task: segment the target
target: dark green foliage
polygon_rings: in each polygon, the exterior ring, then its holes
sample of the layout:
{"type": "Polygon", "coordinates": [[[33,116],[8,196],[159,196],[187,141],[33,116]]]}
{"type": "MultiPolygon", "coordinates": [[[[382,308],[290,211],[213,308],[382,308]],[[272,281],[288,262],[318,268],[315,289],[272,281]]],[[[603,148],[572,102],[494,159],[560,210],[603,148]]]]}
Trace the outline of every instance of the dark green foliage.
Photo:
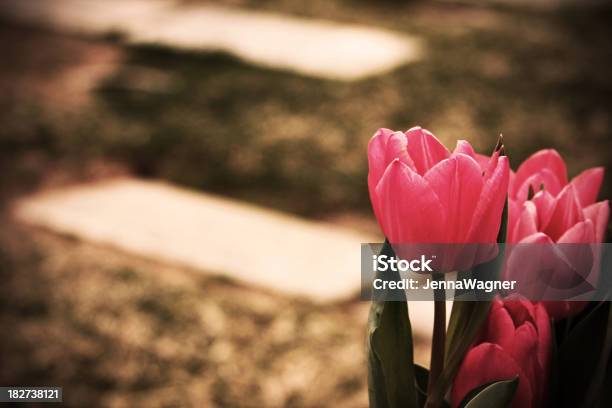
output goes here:
{"type": "MultiPolygon", "coordinates": [[[[418,399],[416,388],[415,367],[413,361],[413,350],[412,335],[408,312],[407,303],[399,301],[373,301],[370,311],[367,345],[368,353],[368,383],[370,407],[375,408],[418,408],[418,399]]],[[[386,241],[380,254],[393,255],[393,250],[386,241]]]]}
{"type": "Polygon", "coordinates": [[[519,379],[518,376],[516,378],[507,380],[499,381],[484,385],[470,392],[459,405],[459,408],[506,408],[510,406],[513,398],[518,386],[519,379]]]}

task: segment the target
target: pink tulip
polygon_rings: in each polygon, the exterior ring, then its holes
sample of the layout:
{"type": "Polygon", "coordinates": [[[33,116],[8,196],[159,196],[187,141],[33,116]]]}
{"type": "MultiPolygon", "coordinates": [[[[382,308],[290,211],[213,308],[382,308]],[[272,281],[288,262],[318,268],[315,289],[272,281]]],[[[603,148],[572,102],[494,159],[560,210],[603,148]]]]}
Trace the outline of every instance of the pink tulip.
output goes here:
{"type": "Polygon", "coordinates": [[[404,132],[397,132],[387,129],[379,129],[370,141],[368,148],[369,170],[368,181],[370,197],[376,217],[387,239],[392,243],[488,243],[495,242],[500,225],[509,177],[509,167],[507,158],[495,152],[490,158],[475,154],[471,145],[466,141],[460,140],[452,153],[429,131],[416,127],[404,132]]]}
{"type": "MultiPolygon", "coordinates": [[[[507,241],[511,243],[599,243],[603,241],[609,215],[609,201],[596,201],[602,182],[604,170],[600,167],[588,169],[568,182],[566,164],[557,152],[551,148],[535,153],[519,166],[516,174],[511,172],[509,190],[509,213],[507,241]],[[535,194],[530,198],[530,191],[535,194]]],[[[546,307],[552,318],[559,319],[577,313],[584,307],[585,302],[546,302],[546,307]]],[[[572,276],[555,276],[557,281],[571,281],[572,276]]]]}
{"type": "Polygon", "coordinates": [[[551,332],[549,318],[545,308],[540,304],[534,304],[525,300],[494,300],[487,320],[478,339],[467,353],[456,375],[451,394],[452,407],[457,407],[469,392],[478,387],[495,381],[512,379],[519,376],[519,383],[512,404],[512,408],[542,407],[547,399],[545,394],[549,375],[551,347],[551,332]]]}

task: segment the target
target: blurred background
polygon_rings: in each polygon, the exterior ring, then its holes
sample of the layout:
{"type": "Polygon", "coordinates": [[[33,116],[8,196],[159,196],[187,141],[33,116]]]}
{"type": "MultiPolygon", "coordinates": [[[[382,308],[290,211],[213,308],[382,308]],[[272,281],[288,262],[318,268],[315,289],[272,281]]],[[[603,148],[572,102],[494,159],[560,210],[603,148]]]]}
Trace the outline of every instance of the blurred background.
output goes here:
{"type": "MultiPolygon", "coordinates": [[[[418,1],[402,0],[218,0],[151,1],[1,0],[0,5],[0,241],[0,385],[62,385],[67,406],[367,406],[367,391],[364,350],[368,304],[358,301],[359,271],[346,267],[343,282],[324,288],[320,278],[331,271],[312,271],[307,260],[317,240],[325,238],[325,247],[338,251],[382,238],[371,213],[367,190],[367,142],[377,128],[407,129],[417,124],[430,130],[452,149],[457,139],[468,139],[480,153],[491,152],[501,132],[514,168],[537,148],[554,147],[564,156],[572,177],[586,167],[605,165],[607,172],[601,196],[610,197],[612,110],[612,7],[604,2],[549,0],[418,1]],[[276,270],[269,253],[279,246],[296,254],[294,269],[276,270]],[[245,271],[214,258],[215,244],[244,263],[245,271]],[[273,285],[267,275],[285,273],[286,284],[273,285]],[[269,263],[261,268],[257,253],[269,263]]],[[[427,366],[428,314],[415,315],[416,361],[427,366]]]]}

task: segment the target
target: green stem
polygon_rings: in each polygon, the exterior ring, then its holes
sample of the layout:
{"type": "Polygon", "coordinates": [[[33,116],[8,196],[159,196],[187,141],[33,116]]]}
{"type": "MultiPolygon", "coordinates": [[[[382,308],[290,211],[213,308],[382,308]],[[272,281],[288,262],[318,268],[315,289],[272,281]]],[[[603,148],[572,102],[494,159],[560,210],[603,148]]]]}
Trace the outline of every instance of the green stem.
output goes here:
{"type": "MultiPolygon", "coordinates": [[[[434,293],[434,323],[432,339],[432,343],[428,389],[428,394],[430,396],[444,368],[446,332],[446,308],[445,293],[444,289],[436,289],[434,293]]],[[[433,279],[437,281],[444,280],[444,274],[434,274],[433,279]]],[[[430,400],[427,405],[427,408],[435,408],[438,403],[430,400]]]]}

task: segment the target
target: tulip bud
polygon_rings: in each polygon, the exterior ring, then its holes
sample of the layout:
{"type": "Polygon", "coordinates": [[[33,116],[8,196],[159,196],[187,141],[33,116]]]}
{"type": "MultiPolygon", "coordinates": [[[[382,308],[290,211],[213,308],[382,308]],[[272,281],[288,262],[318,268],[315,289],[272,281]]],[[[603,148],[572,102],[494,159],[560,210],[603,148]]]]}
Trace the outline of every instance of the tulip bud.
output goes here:
{"type": "Polygon", "coordinates": [[[476,154],[468,142],[460,140],[452,153],[431,133],[416,126],[405,132],[396,132],[386,129],[380,129],[369,142],[368,151],[369,168],[368,181],[370,197],[376,218],[388,240],[392,243],[489,243],[496,242],[507,190],[509,175],[508,159],[497,151],[489,158],[476,154]]]}
{"type": "Polygon", "coordinates": [[[551,347],[551,331],[549,317],[543,305],[531,303],[525,300],[494,300],[487,321],[475,343],[466,354],[455,378],[451,394],[452,407],[457,407],[469,392],[478,387],[495,381],[512,379],[519,376],[519,384],[512,403],[513,408],[543,407],[547,398],[545,392],[549,378],[551,347]]]}

